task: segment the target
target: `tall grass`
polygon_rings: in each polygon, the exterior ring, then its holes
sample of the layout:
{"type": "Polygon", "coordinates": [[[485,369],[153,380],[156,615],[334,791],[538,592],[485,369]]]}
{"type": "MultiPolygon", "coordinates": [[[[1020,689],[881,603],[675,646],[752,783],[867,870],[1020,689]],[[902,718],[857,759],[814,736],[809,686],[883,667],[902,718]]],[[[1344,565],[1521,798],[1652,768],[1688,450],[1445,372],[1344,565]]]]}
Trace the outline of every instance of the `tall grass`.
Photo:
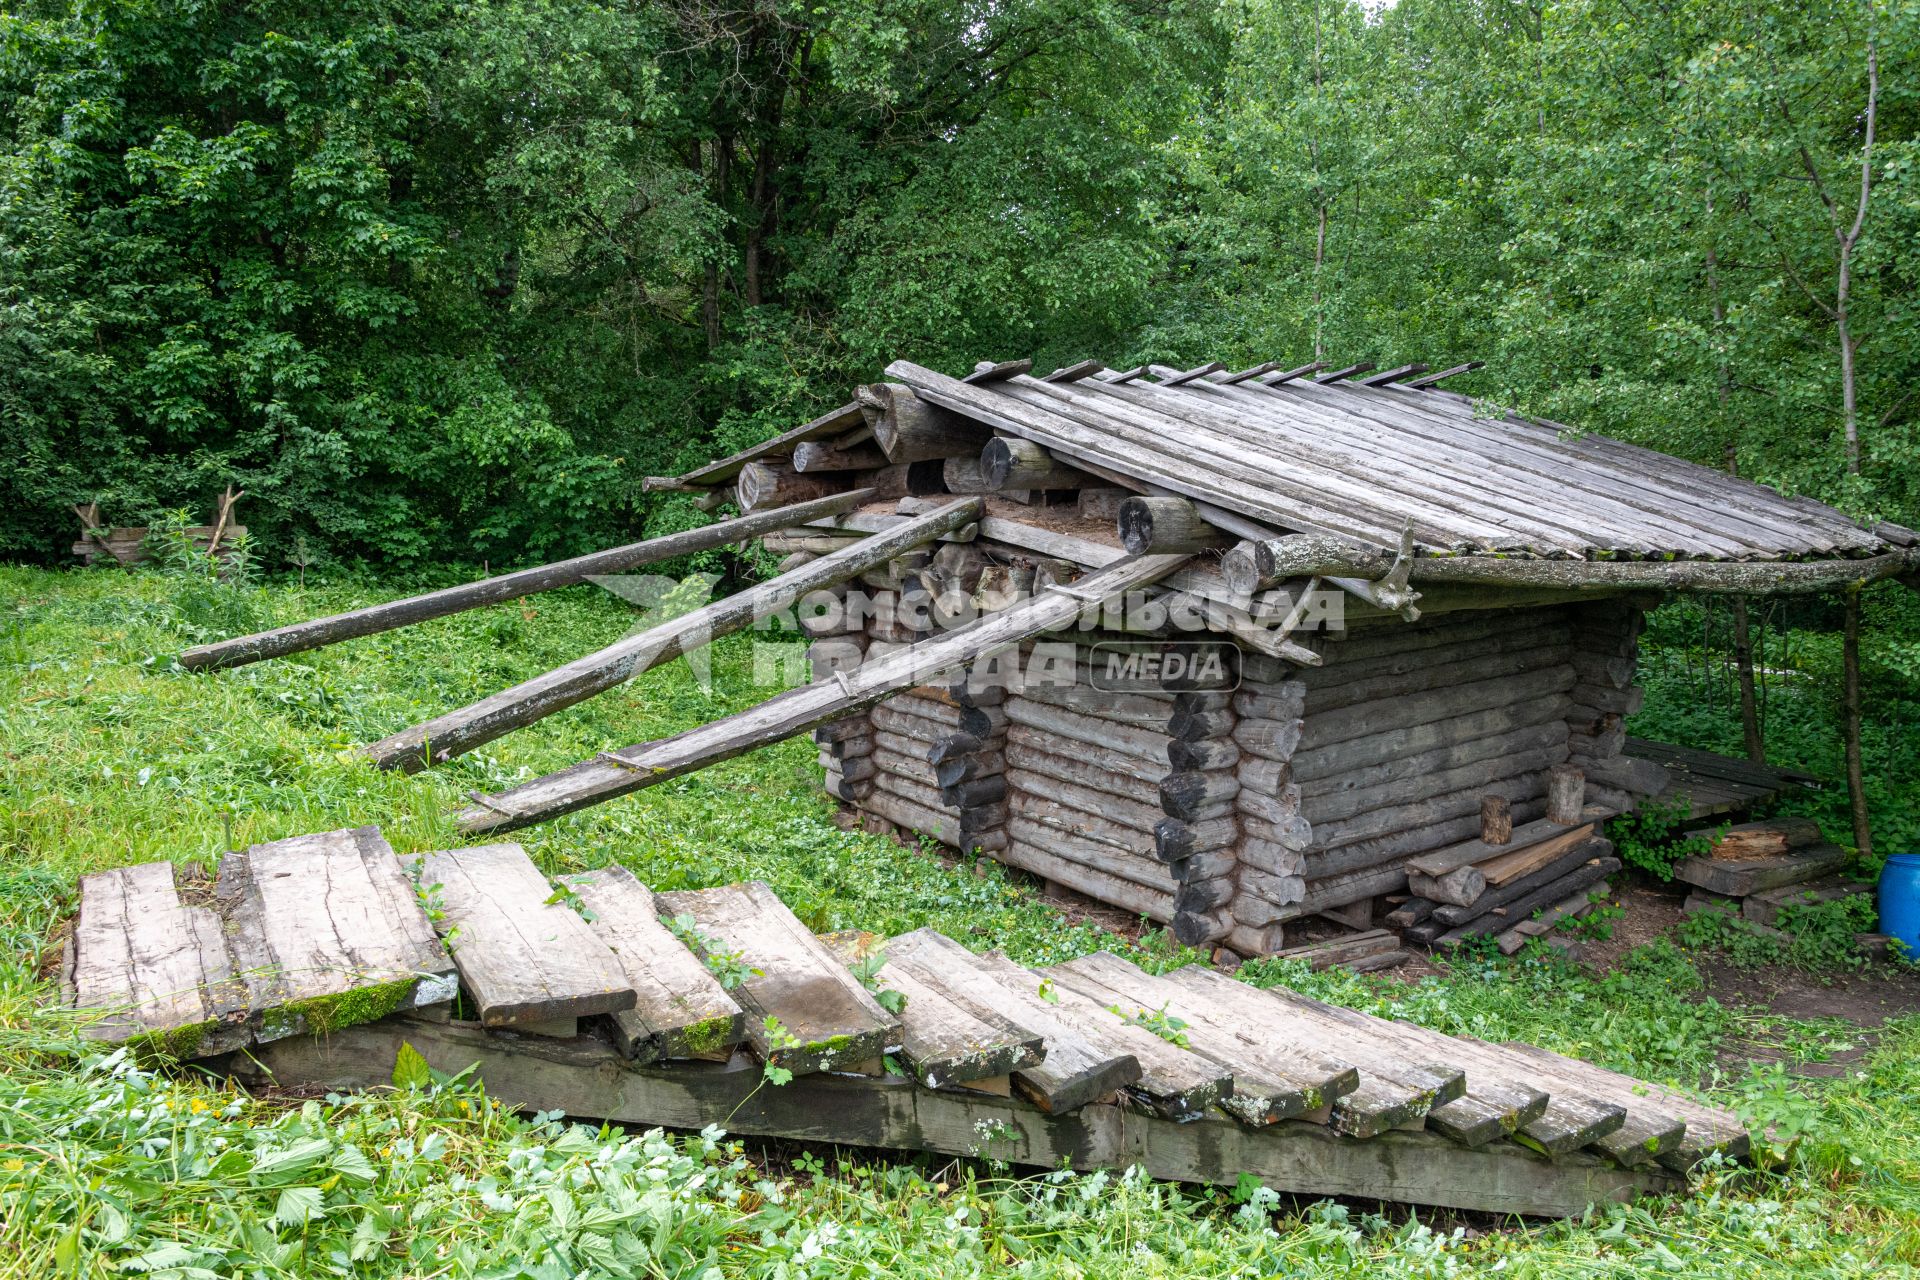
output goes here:
{"type": "MultiPolygon", "coordinates": [[[[622,604],[591,590],[561,592],[234,673],[187,675],[170,657],[208,632],[206,604],[162,574],[0,572],[0,1252],[0,1277],[147,1275],[170,1277],[944,1276],[1449,1276],[1468,1270],[1530,1275],[1876,1275],[1920,1263],[1920,1019],[1897,1024],[1877,1054],[1847,1078],[1816,1086],[1771,1073],[1714,1072],[1728,1038],[1754,1034],[1752,1014],[1705,999],[1690,961],[1668,943],[1642,950],[1619,973],[1598,979],[1542,958],[1473,957],[1448,975],[1412,985],[1263,963],[1243,974],[1255,983],[1285,980],[1333,1000],[1492,1039],[1521,1036],[1662,1079],[1713,1085],[1717,1095],[1798,1135],[1790,1160],[1772,1173],[1711,1172],[1695,1198],[1597,1211],[1584,1221],[1487,1234],[1371,1216],[1352,1207],[1287,1205],[1252,1186],[1203,1192],[1114,1174],[1025,1176],[981,1162],[879,1162],[853,1152],[767,1167],[718,1134],[678,1138],[591,1129],[506,1113],[463,1083],[288,1104],[251,1098],[193,1074],[154,1073],[84,1047],[45,979],[45,949],[83,871],[156,857],[210,863],[226,847],[305,832],[375,822],[402,851],[452,842],[445,815],[470,787],[496,787],[599,750],[669,733],[756,699],[747,640],[720,645],[712,693],[676,666],[566,712],[446,768],[408,779],[374,772],[352,747],[614,639],[631,622],[622,604]]],[[[1190,958],[1156,938],[1140,948],[1061,918],[995,866],[953,865],[835,825],[818,791],[808,743],[782,745],[522,835],[550,873],[622,861],[663,889],[764,877],[816,928],[939,929],[974,946],[1001,945],[1031,963],[1114,946],[1158,967],[1190,958]]],[[[214,601],[264,626],[400,593],[344,582],[214,601]]],[[[1775,1032],[1812,1055],[1835,1048],[1835,1028],[1773,1022],[1775,1032]]]]}

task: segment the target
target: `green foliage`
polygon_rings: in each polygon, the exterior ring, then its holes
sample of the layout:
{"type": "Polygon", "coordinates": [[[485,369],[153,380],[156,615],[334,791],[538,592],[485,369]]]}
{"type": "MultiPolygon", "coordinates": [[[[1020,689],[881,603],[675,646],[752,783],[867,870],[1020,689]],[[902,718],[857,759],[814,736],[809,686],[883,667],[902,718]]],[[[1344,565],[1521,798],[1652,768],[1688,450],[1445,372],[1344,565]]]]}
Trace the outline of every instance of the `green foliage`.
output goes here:
{"type": "Polygon", "coordinates": [[[1163,1004],[1159,1009],[1136,1008],[1131,1014],[1118,1005],[1109,1006],[1110,1011],[1130,1025],[1149,1031],[1160,1038],[1183,1048],[1190,1048],[1190,1042],[1185,1032],[1188,1022],[1169,1012],[1168,1006],[1163,1004]]]}
{"type": "Polygon", "coordinates": [[[1623,863],[1643,870],[1663,881],[1671,881],[1675,863],[1686,857],[1706,854],[1711,846],[1712,832],[1682,834],[1679,829],[1688,819],[1691,804],[1686,796],[1680,795],[1666,801],[1652,800],[1632,811],[1609,820],[1606,831],[1623,863]]]}
{"type": "Polygon", "coordinates": [[[880,973],[886,963],[884,953],[875,952],[856,958],[849,966],[849,970],[874,997],[877,1003],[896,1016],[905,1011],[908,998],[905,993],[888,987],[881,981],[880,973]]]}
{"type": "Polygon", "coordinates": [[[1867,962],[1856,942],[1856,935],[1872,931],[1877,911],[1870,896],[1858,895],[1830,901],[1782,907],[1777,927],[1763,929],[1733,912],[1716,907],[1689,914],[1676,930],[1676,937],[1687,947],[1717,953],[1736,967],[1749,969],[1774,964],[1789,964],[1812,973],[1863,968],[1867,962]]]}
{"type": "MultiPolygon", "coordinates": [[[[1920,1220],[1920,1022],[1895,1020],[1877,1049],[1831,1080],[1802,1081],[1740,1062],[1759,1046],[1791,1061],[1836,1051],[1833,1024],[1755,1016],[1706,994],[1691,957],[1666,942],[1639,948],[1618,971],[1598,978],[1549,956],[1483,956],[1412,983],[1270,960],[1244,967],[1242,978],[1485,1040],[1520,1038],[1713,1097],[1798,1136],[1784,1164],[1769,1171],[1707,1170],[1694,1196],[1599,1207],[1583,1221],[1466,1233],[1418,1214],[1391,1220],[1332,1202],[1298,1205],[1251,1181],[1212,1190],[1156,1182],[1136,1171],[1002,1175],[977,1162],[822,1153],[788,1171],[714,1132],[679,1138],[520,1116],[404,1049],[393,1063],[393,1090],[307,1100],[253,1097],[195,1073],[159,1073],[85,1045],[39,965],[51,928],[71,911],[78,872],[160,857],[204,864],[226,846],[373,821],[405,852],[453,844],[443,816],[464,792],[684,726],[758,696],[741,643],[720,645],[711,694],[674,666],[529,728],[481,757],[406,779],[374,772],[350,748],[431,706],[465,700],[620,635],[630,616],[606,596],[582,590],[459,617],[257,668],[196,677],[168,665],[183,636],[166,574],[63,575],[0,568],[11,646],[0,650],[0,855],[0,1278],[132,1274],[410,1277],[693,1275],[727,1278],[990,1275],[1014,1270],[1046,1280],[1124,1280],[1152,1276],[1451,1277],[1466,1273],[1639,1275],[1880,1274],[1911,1261],[1920,1220]]],[[[768,750],[521,835],[552,878],[619,861],[652,886],[682,889],[759,877],[824,926],[891,934],[923,926],[1042,965],[1107,947],[1156,970],[1202,959],[1154,934],[1140,948],[1062,917],[995,867],[937,861],[832,825],[806,742],[768,750]]],[[[350,580],[264,598],[270,625],[403,593],[350,580]]],[[[981,1156],[1010,1151],[999,1132],[981,1133],[981,1156]]]]}

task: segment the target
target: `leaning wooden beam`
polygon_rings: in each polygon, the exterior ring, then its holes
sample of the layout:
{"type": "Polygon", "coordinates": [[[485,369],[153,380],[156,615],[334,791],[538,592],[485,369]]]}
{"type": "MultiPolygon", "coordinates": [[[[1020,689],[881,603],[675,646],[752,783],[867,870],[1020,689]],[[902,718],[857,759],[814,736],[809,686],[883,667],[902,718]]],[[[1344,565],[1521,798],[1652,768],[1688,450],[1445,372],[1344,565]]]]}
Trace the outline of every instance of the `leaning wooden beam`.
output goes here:
{"type": "Polygon", "coordinates": [[[435,1068],[454,1073],[475,1065],[490,1094],[515,1107],[692,1131],[718,1124],[731,1132],[995,1158],[1035,1168],[1120,1169],[1139,1164],[1150,1176],[1188,1182],[1230,1184],[1243,1172],[1284,1193],[1420,1203],[1504,1214],[1572,1216],[1595,1204],[1683,1189],[1683,1178],[1653,1164],[1627,1170],[1578,1150],[1550,1159],[1508,1141],[1471,1149],[1429,1133],[1393,1131],[1362,1141],[1304,1121],[1250,1130],[1215,1113],[1185,1124],[1132,1110],[1125,1103],[1098,1103],[1053,1115],[1021,1100],[921,1088],[908,1078],[818,1074],[799,1076],[782,1088],[763,1088],[760,1064],[743,1056],[728,1064],[630,1068],[611,1046],[582,1037],[573,1041],[507,1039],[467,1025],[391,1020],[322,1037],[277,1041],[236,1069],[291,1087],[349,1089],[387,1086],[402,1044],[410,1044],[435,1068]]]}
{"type": "Polygon", "coordinates": [[[618,573],[680,556],[747,540],[752,537],[850,511],[874,495],[872,489],[861,489],[615,548],[401,600],[188,649],[179,656],[180,665],[192,669],[231,667],[291,654],[581,582],[595,575],[618,573]]]}
{"type": "Polygon", "coordinates": [[[1034,634],[1069,626],[1083,609],[1169,574],[1185,560],[1183,556],[1152,556],[1125,560],[1077,582],[1070,593],[1061,590],[1034,597],[968,627],[867,662],[853,673],[837,673],[834,680],[790,690],[748,710],[669,738],[608,753],[479,801],[457,816],[462,830],[471,832],[503,830],[528,825],[629,793],[798,734],[870,706],[899,691],[934,682],[973,661],[1007,651],[1034,634]]]}
{"type": "Polygon", "coordinates": [[[1403,386],[1413,389],[1428,389],[1443,380],[1457,375],[1475,371],[1486,366],[1484,361],[1471,361],[1450,367],[1403,384],[1403,386]]]}
{"type": "Polygon", "coordinates": [[[412,771],[446,761],[514,729],[596,695],[681,654],[781,611],[806,594],[836,585],[978,518],[979,499],[962,499],[790,571],[748,591],[700,608],[470,705],[405,730],[365,748],[378,766],[412,771]]]}

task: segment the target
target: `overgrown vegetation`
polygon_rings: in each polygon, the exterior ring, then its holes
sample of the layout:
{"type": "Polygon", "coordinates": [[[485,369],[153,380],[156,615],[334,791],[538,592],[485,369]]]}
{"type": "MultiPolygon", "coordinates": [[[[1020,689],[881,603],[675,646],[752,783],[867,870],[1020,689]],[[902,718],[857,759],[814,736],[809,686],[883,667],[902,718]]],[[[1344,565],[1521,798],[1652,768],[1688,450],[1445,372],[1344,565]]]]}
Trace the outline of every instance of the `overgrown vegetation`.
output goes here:
{"type": "Polygon", "coordinates": [[[606,542],[622,526],[662,532],[700,518],[682,498],[642,496],[640,477],[676,472],[830,408],[897,356],[957,372],[980,358],[1167,360],[1489,361],[1457,387],[1913,524],[1916,340],[1915,76],[1920,14],[1912,0],[1505,3],[1481,1],[1011,0],[982,7],[920,0],[622,5],[601,0],[23,1],[0,11],[0,428],[11,447],[0,481],[0,553],[52,559],[72,535],[70,503],[97,496],[110,523],[137,524],[240,484],[262,557],[277,569],[331,555],[421,566],[445,555],[502,561],[606,542]],[[1845,273],[1835,237],[1852,223],[1864,168],[1872,193],[1845,273]],[[1841,342],[1851,345],[1854,394],[1844,391],[1841,342]]]}
{"type": "MultiPolygon", "coordinates": [[[[1614,973],[1593,977],[1546,952],[1465,954],[1450,974],[1411,985],[1271,960],[1247,967],[1244,978],[1486,1039],[1524,1038],[1663,1081],[1706,1086],[1795,1144],[1783,1166],[1737,1179],[1715,1171],[1692,1199],[1601,1210],[1579,1222],[1488,1235],[1381,1219],[1340,1205],[1293,1205],[1252,1186],[1203,1192],[1116,1174],[1021,1176],[994,1164],[986,1136],[979,1161],[882,1161],[858,1152],[768,1162],[718,1135],[670,1139],[506,1114],[473,1087],[401,1056],[392,1093],[291,1103],[255,1100],[191,1075],[154,1074],[81,1048],[69,1019],[50,1009],[44,950],[83,870],[162,856],[207,866],[227,846],[351,824],[377,822],[403,852],[451,842],[442,816],[464,791],[683,726],[756,696],[746,640],[721,645],[711,694],[676,666],[565,712],[444,770],[395,779],[360,764],[352,744],[621,633],[629,614],[603,592],[567,591],[253,668],[195,677],[170,668],[170,655],[196,636],[182,609],[195,584],[167,572],[69,574],[0,569],[7,641],[0,649],[0,867],[0,1277],[421,1276],[916,1276],[1004,1270],[1054,1277],[1285,1275],[1449,1276],[1466,1269],[1528,1274],[1877,1275],[1920,1263],[1920,1021],[1895,1024],[1874,1056],[1841,1078],[1817,1083],[1728,1063],[1727,1047],[1762,1040],[1788,1060],[1830,1056],[1858,1032],[1832,1021],[1761,1017],[1710,998],[1687,952],[1667,940],[1639,949],[1614,973]]],[[[657,887],[695,887],[750,876],[766,879],[815,927],[897,932],[929,924],[973,946],[1002,946],[1031,964],[1113,947],[1158,970],[1194,960],[1156,933],[1135,944],[1061,919],[994,865],[951,865],[832,824],[805,744],[788,744],[521,834],[550,875],[621,861],[657,887]]],[[[270,624],[370,600],[366,586],[343,582],[297,590],[223,584],[270,624]]],[[[1177,1035],[1177,1004],[1145,1019],[1177,1035]]]]}

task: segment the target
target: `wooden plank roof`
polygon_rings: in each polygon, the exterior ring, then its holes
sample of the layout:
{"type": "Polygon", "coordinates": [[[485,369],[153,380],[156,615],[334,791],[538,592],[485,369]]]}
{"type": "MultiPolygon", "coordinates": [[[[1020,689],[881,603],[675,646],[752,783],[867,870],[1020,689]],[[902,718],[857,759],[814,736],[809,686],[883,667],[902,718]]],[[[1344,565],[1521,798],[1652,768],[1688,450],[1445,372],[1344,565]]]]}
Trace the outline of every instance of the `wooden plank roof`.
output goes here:
{"type": "MultiPolygon", "coordinates": [[[[1553,559],[1623,558],[1749,560],[1853,558],[1914,545],[1914,533],[1889,523],[1866,529],[1835,508],[1656,451],[1518,415],[1488,416],[1472,399],[1419,382],[1235,375],[1215,362],[1188,370],[1159,366],[1055,381],[1022,373],[970,382],[897,360],[885,375],[928,400],[1009,435],[1035,441],[1076,466],[1142,491],[1180,494],[1274,531],[1333,533],[1371,545],[1395,548],[1409,521],[1424,553],[1490,553],[1553,559]]],[[[690,485],[715,483],[709,467],[680,478],[690,485]]]]}

